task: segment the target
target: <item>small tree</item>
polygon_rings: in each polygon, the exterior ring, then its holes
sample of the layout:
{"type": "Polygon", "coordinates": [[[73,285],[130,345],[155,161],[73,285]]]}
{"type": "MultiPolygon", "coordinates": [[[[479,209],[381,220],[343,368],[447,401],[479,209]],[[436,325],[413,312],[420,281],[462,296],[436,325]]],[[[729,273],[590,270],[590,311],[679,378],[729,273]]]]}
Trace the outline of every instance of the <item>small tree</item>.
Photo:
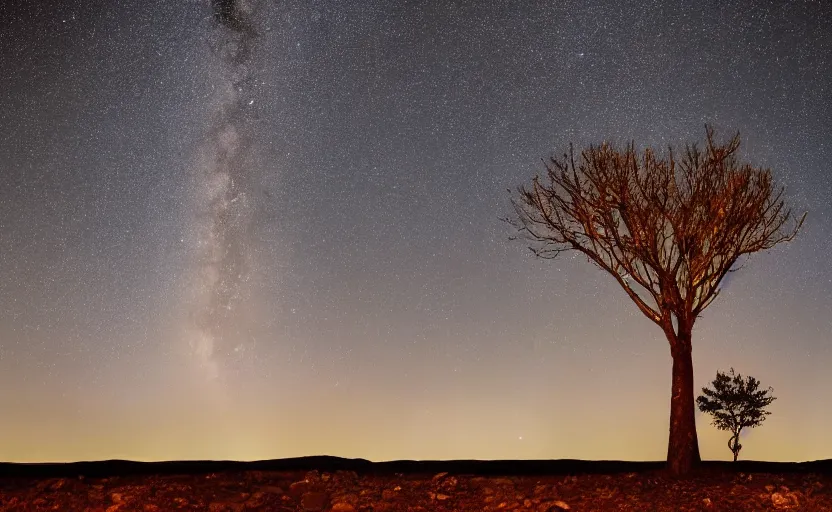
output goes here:
{"type": "Polygon", "coordinates": [[[733,453],[735,462],[742,447],[739,441],[740,431],[745,427],[753,428],[760,425],[771,412],[762,410],[777,398],[767,395],[774,390],[770,387],[766,390],[758,391],[760,382],[750,376],[745,380],[731,368],[730,375],[718,372],[716,378],[712,383],[714,389],[702,388],[704,395],[700,395],[697,399],[697,403],[700,410],[713,416],[713,425],[722,430],[730,430],[733,434],[728,443],[728,447],[733,453]]]}

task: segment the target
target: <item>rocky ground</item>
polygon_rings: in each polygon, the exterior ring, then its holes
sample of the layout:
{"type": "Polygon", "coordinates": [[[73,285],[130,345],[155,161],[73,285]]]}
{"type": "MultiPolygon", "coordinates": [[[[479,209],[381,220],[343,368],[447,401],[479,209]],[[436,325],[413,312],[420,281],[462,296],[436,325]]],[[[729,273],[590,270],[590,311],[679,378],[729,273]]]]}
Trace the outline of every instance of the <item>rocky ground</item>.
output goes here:
{"type": "Polygon", "coordinates": [[[621,463],[608,474],[598,473],[602,463],[585,462],[570,470],[568,465],[552,468],[538,467],[536,471],[509,471],[513,466],[462,468],[451,463],[379,467],[372,463],[360,464],[356,470],[319,464],[320,469],[301,469],[297,463],[292,469],[270,469],[264,465],[238,464],[207,473],[193,469],[185,473],[169,467],[153,473],[151,467],[141,471],[84,471],[63,471],[63,475],[11,465],[0,467],[0,511],[32,511],[49,510],[103,512],[153,511],[321,511],[344,512],[369,511],[533,511],[537,512],[582,511],[742,511],[783,510],[832,511],[832,475],[827,468],[806,468],[778,473],[737,471],[734,466],[712,464],[690,478],[681,480],[668,477],[653,463],[621,463]],[[441,469],[444,465],[449,471],[425,474],[421,469],[441,469]],[[629,464],[640,471],[623,472],[629,464]]]}

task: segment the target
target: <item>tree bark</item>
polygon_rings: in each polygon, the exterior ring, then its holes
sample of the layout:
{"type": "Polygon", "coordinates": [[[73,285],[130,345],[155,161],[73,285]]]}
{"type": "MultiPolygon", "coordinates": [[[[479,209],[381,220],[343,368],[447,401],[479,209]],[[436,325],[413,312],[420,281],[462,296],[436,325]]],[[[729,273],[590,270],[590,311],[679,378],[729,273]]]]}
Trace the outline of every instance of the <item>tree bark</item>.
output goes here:
{"type": "Polygon", "coordinates": [[[678,334],[672,333],[672,329],[667,333],[671,346],[671,353],[673,361],[672,370],[672,393],[671,398],[669,440],[667,458],[667,468],[670,474],[676,476],[683,476],[691,472],[701,462],[695,420],[695,408],[693,378],[693,371],[690,330],[680,326],[678,334]]]}
{"type": "Polygon", "coordinates": [[[728,445],[733,454],[733,461],[736,462],[738,458],[738,454],[742,446],[739,443],[739,436],[740,432],[738,431],[732,433],[734,434],[729,440],[728,445]]]}

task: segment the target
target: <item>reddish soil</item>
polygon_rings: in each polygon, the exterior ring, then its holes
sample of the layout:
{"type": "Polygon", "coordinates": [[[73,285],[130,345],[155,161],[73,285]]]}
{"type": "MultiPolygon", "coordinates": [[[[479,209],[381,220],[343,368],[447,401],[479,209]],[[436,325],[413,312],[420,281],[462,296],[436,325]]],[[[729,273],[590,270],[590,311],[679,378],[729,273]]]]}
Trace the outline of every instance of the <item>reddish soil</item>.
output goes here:
{"type": "Polygon", "coordinates": [[[832,461],[805,463],[706,462],[693,476],[678,480],[665,475],[661,463],[639,463],[596,461],[478,461],[374,463],[326,457],[245,463],[203,462],[153,463],[133,463],[122,461],[60,465],[32,465],[0,464],[0,511],[34,511],[49,510],[103,512],[156,511],[321,511],[344,512],[367,511],[533,511],[537,512],[582,511],[750,511],[779,510],[832,511],[832,461]]]}

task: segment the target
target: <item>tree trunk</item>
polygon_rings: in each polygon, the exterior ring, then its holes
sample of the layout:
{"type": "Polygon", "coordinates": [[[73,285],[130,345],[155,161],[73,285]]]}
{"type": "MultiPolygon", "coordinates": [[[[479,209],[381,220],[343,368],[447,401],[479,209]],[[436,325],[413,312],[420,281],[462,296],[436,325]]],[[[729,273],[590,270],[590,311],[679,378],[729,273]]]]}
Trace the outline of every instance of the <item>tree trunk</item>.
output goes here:
{"type": "Polygon", "coordinates": [[[729,440],[728,445],[733,454],[733,461],[736,462],[738,458],[738,454],[742,446],[739,443],[739,438],[740,432],[738,431],[733,433],[734,434],[729,440]]]}
{"type": "Polygon", "coordinates": [[[695,408],[693,378],[693,372],[690,330],[684,331],[681,327],[678,334],[668,333],[673,361],[672,372],[672,388],[669,437],[667,457],[667,468],[670,474],[676,476],[682,476],[691,472],[701,462],[695,420],[695,408]]]}

